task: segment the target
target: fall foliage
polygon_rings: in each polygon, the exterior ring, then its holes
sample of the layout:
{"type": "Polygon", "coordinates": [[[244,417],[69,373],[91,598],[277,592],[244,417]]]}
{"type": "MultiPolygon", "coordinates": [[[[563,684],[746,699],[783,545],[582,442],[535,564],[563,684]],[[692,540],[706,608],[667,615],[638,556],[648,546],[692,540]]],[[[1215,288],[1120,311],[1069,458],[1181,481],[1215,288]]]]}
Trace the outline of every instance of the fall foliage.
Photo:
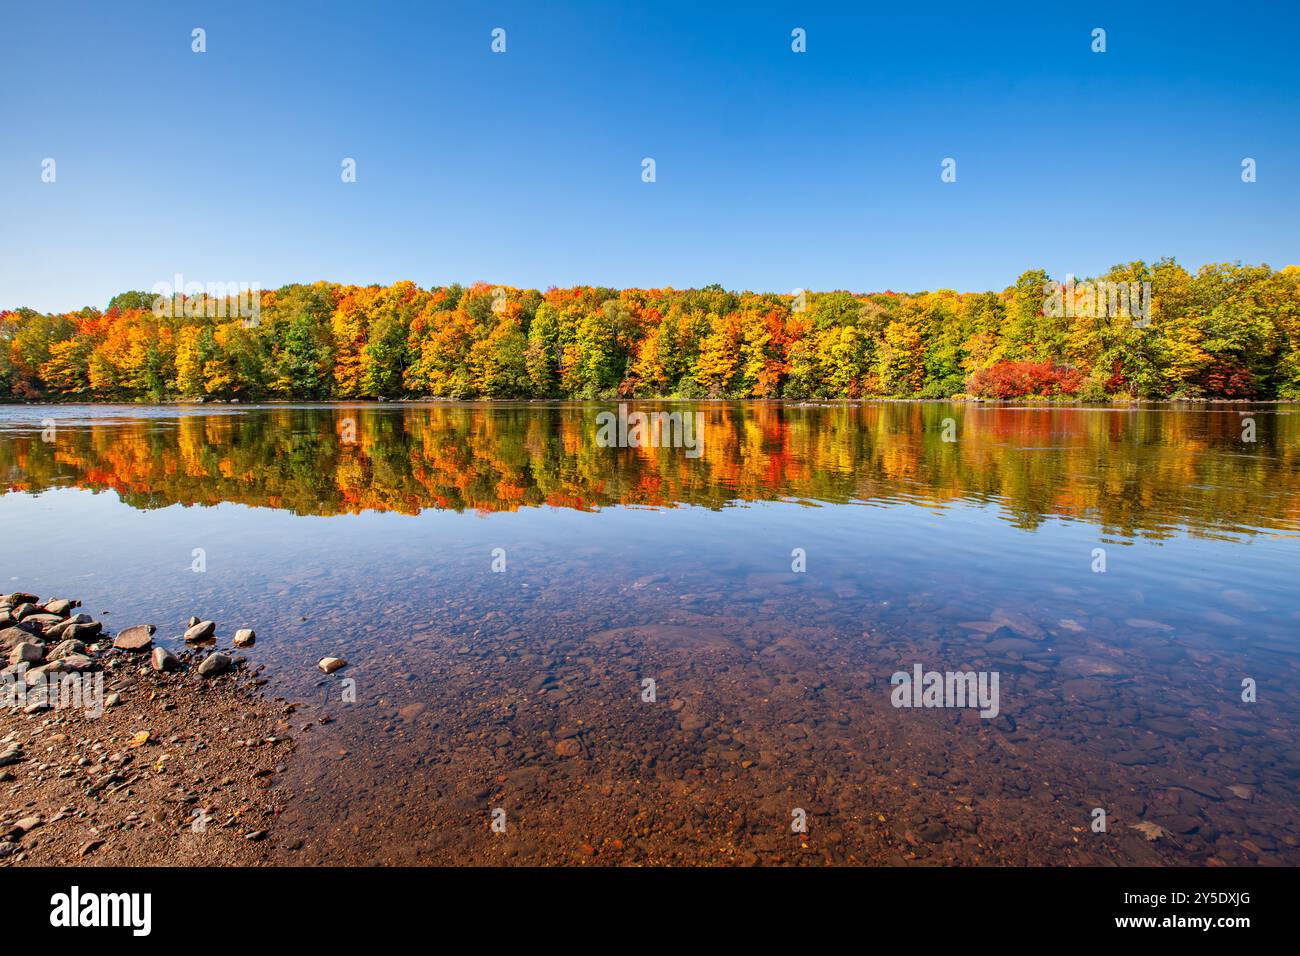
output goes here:
{"type": "Polygon", "coordinates": [[[55,315],[21,308],[0,312],[0,398],[108,401],[330,399],[422,397],[475,398],[605,398],[622,397],[745,398],[982,397],[1287,398],[1300,398],[1300,267],[1207,265],[1193,274],[1169,259],[1114,267],[1098,282],[1151,284],[1148,321],[1103,310],[1054,311],[1044,308],[1045,271],[1028,271],[1002,292],[851,293],[842,291],[788,295],[728,291],[717,285],[687,290],[580,287],[542,291],[482,285],[422,288],[407,280],[388,287],[297,284],[262,293],[256,320],[189,309],[156,315],[149,293],[123,292],[106,307],[55,315]]]}

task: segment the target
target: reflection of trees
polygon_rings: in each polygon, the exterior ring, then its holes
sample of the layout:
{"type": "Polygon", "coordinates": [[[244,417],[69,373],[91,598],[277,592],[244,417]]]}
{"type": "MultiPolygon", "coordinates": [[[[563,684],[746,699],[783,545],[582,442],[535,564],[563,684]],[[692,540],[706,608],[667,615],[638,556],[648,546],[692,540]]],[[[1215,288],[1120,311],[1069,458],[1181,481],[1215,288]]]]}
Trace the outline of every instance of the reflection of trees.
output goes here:
{"type": "Polygon", "coordinates": [[[926,503],[996,500],[1016,525],[1031,528],[1048,516],[1069,516],[1100,525],[1111,534],[1162,536],[1181,526],[1206,534],[1220,529],[1293,528],[1297,523],[1297,416],[1257,412],[1259,442],[1244,445],[1236,412],[1089,411],[906,403],[822,406],[702,404],[707,430],[703,458],[689,459],[680,448],[600,448],[593,405],[417,405],[398,407],[289,407],[61,427],[53,444],[34,433],[0,437],[0,470],[11,490],[34,491],[65,485],[116,492],[135,508],[234,502],[320,515],[376,510],[414,513],[424,508],[499,511],[542,505],[586,509],[617,504],[668,506],[683,503],[718,508],[733,502],[793,498],[821,501],[916,500],[926,503]],[[943,418],[957,419],[957,442],[943,442],[943,418]]]}

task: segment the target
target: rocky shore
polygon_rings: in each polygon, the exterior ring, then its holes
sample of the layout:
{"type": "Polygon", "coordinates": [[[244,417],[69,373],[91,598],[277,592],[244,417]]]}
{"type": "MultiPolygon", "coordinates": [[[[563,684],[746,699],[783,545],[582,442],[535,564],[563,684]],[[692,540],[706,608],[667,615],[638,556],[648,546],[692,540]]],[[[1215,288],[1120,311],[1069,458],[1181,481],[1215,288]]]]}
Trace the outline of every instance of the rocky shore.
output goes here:
{"type": "Polygon", "coordinates": [[[80,602],[17,592],[0,596],[0,650],[4,657],[0,733],[0,865],[255,865],[267,863],[277,848],[276,822],[287,796],[276,782],[294,748],[287,721],[292,709],[259,694],[261,666],[249,660],[256,636],[246,628],[224,637],[215,622],[195,619],[159,644],[154,624],[132,625],[109,635],[102,622],[79,610],[80,602]]]}

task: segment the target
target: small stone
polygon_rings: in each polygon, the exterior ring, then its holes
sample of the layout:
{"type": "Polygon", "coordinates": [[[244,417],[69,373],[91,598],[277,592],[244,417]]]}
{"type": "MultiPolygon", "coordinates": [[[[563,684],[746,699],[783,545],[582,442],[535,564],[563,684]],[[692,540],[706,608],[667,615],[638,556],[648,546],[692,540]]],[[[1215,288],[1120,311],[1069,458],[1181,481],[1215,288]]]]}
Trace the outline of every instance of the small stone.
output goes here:
{"type": "Polygon", "coordinates": [[[579,755],[582,749],[581,745],[578,739],[574,738],[569,738],[558,741],[555,747],[555,751],[558,756],[565,757],[571,757],[579,755]]]}
{"type": "Polygon", "coordinates": [[[156,671],[168,671],[175,670],[178,665],[178,660],[171,652],[164,648],[159,647],[155,647],[152,652],[151,661],[152,668],[156,671]]]}
{"type": "Polygon", "coordinates": [[[328,674],[347,666],[347,660],[335,657],[324,657],[318,662],[318,666],[321,671],[328,674]]]}
{"type": "Polygon", "coordinates": [[[152,644],[152,636],[155,631],[155,627],[151,623],[129,627],[119,632],[113,641],[113,647],[123,650],[134,651],[141,651],[149,649],[152,644]]]}
{"type": "Polygon", "coordinates": [[[99,839],[94,839],[81,846],[79,850],[79,856],[85,856],[91,853],[95,850],[104,845],[105,840],[99,839]]]}
{"type": "Polygon", "coordinates": [[[104,701],[105,707],[109,708],[117,706],[121,703],[121,695],[118,693],[112,693],[107,696],[104,701]]]}
{"type": "Polygon", "coordinates": [[[240,629],[235,632],[233,640],[234,646],[239,647],[249,647],[254,645],[255,641],[255,633],[253,629],[240,629]]]}
{"type": "Polygon", "coordinates": [[[231,664],[231,660],[227,655],[220,653],[212,653],[199,664],[197,669],[200,676],[206,677],[218,675],[228,670],[231,664]]]}
{"type": "Polygon", "coordinates": [[[245,834],[244,839],[251,841],[260,841],[267,835],[267,831],[263,830],[255,830],[245,834]]]}
{"type": "Polygon", "coordinates": [[[32,815],[20,819],[14,823],[13,829],[20,833],[25,834],[42,825],[43,820],[40,816],[32,815]]]}
{"type": "Polygon", "coordinates": [[[184,635],[185,642],[192,642],[204,640],[213,636],[216,625],[214,621],[203,621],[194,624],[188,628],[184,635]]]}

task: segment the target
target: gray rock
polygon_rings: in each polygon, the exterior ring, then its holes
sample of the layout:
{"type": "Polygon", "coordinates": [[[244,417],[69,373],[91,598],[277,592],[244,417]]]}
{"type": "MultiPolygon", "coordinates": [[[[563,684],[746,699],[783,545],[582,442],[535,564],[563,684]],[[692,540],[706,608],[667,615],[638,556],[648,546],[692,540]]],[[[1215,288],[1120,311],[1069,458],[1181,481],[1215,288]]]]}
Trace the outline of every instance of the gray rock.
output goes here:
{"type": "Polygon", "coordinates": [[[254,645],[255,641],[255,632],[251,629],[238,629],[234,635],[233,642],[236,647],[249,647],[254,645]]]}
{"type": "Polygon", "coordinates": [[[219,652],[211,654],[201,662],[198,668],[198,673],[202,676],[206,677],[219,675],[229,669],[231,662],[228,656],[219,652]]]}
{"type": "Polygon", "coordinates": [[[155,647],[152,652],[151,661],[152,668],[156,671],[171,671],[176,669],[178,665],[178,660],[167,648],[155,647]]]}
{"type": "Polygon", "coordinates": [[[187,629],[184,635],[184,640],[188,642],[200,641],[209,638],[213,636],[216,626],[214,621],[202,621],[193,625],[187,629]]]}
{"type": "Polygon", "coordinates": [[[59,636],[65,639],[71,638],[82,640],[92,639],[98,636],[102,630],[102,622],[92,621],[91,622],[68,624],[59,632],[59,636]]]}

